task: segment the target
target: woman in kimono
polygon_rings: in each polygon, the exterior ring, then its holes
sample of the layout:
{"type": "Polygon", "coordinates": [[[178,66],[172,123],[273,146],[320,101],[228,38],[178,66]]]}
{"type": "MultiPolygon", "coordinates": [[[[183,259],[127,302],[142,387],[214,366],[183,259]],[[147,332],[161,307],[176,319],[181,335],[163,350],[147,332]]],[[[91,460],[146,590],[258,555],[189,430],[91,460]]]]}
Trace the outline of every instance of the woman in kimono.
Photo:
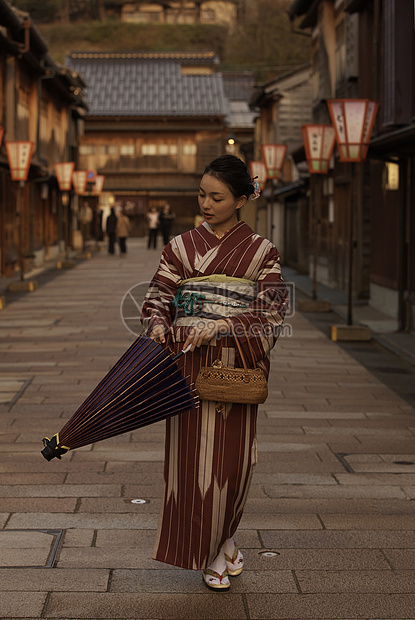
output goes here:
{"type": "MultiPolygon", "coordinates": [[[[174,238],[164,249],[158,269],[149,287],[143,306],[142,320],[150,337],[178,352],[189,347],[191,352],[181,357],[182,371],[193,382],[209,354],[209,365],[219,354],[224,366],[242,365],[235,353],[235,333],[248,360],[252,348],[256,363],[268,377],[270,352],[278,337],[287,304],[286,288],[282,279],[278,252],[271,242],[254,233],[237,215],[248,199],[259,192],[244,162],[231,155],[222,155],[207,166],[201,180],[198,199],[204,222],[198,227],[174,238]]],[[[188,569],[202,569],[204,582],[212,589],[226,590],[230,585],[229,577],[242,573],[244,559],[233,537],[241,519],[256,459],[256,431],[257,405],[248,405],[200,401],[200,407],[167,420],[165,452],[165,489],[153,559],[188,569]]]]}

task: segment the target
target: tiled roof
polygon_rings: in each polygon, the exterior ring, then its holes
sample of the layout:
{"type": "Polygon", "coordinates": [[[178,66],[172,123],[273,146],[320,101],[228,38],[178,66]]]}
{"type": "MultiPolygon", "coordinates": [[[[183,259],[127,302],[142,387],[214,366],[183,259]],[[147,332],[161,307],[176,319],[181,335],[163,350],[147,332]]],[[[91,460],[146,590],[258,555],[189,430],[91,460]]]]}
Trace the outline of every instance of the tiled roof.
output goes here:
{"type": "Polygon", "coordinates": [[[200,54],[178,53],[104,53],[72,53],[67,60],[67,65],[82,75],[87,85],[85,92],[90,116],[171,116],[175,117],[192,116],[225,116],[230,112],[224,92],[222,76],[217,73],[197,73],[194,68],[198,65],[213,65],[216,61],[213,53],[200,54]],[[193,66],[193,70],[187,74],[182,74],[181,65],[193,66]]]}

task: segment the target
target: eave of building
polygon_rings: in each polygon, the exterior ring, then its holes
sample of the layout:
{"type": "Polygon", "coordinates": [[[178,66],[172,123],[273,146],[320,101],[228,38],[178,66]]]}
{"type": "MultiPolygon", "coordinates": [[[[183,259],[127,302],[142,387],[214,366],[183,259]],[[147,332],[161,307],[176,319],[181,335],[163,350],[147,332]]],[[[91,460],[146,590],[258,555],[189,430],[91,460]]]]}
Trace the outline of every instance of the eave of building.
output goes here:
{"type": "Polygon", "coordinates": [[[370,143],[369,150],[369,156],[378,156],[382,159],[390,159],[394,157],[413,157],[414,150],[415,128],[415,123],[383,133],[373,138],[370,143]]]}
{"type": "Polygon", "coordinates": [[[84,120],[89,131],[101,131],[116,132],[131,131],[131,130],[144,132],[159,131],[161,127],[165,130],[174,131],[195,130],[220,129],[226,127],[225,117],[209,118],[198,117],[200,118],[178,117],[170,118],[162,117],[158,118],[152,117],[94,117],[87,115],[84,120]]]}

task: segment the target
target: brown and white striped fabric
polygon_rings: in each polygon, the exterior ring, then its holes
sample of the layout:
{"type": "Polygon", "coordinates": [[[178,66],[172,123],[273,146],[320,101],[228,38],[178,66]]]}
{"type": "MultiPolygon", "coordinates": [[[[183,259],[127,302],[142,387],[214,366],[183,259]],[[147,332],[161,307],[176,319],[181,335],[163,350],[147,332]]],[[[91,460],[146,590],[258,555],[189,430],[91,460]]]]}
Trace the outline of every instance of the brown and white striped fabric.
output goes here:
{"type": "MultiPolygon", "coordinates": [[[[256,459],[256,428],[257,406],[227,403],[219,414],[214,402],[201,401],[199,408],[166,420],[165,490],[154,554],[154,559],[189,569],[204,569],[213,562],[225,540],[233,536],[239,524],[245,504],[256,459]]],[[[256,282],[256,297],[237,317],[232,315],[229,320],[233,322],[247,360],[250,356],[246,338],[250,339],[256,362],[267,374],[269,369],[269,354],[278,337],[278,328],[282,323],[287,303],[287,293],[282,279],[278,252],[270,242],[256,234],[243,222],[239,222],[220,241],[215,237],[206,223],[173,239],[164,249],[159,267],[150,285],[143,307],[142,321],[150,332],[156,324],[163,324],[173,335],[172,349],[179,353],[190,325],[176,323],[176,310],[172,302],[183,280],[216,274],[221,274],[256,282]]],[[[203,347],[181,358],[182,371],[191,381],[195,380],[201,366],[206,363],[207,347],[203,347]]],[[[224,339],[220,354],[225,366],[235,366],[235,350],[232,336],[224,339]]],[[[219,355],[219,348],[214,341],[209,348],[209,363],[219,355]]],[[[211,303],[208,317],[213,318],[211,303]]]]}

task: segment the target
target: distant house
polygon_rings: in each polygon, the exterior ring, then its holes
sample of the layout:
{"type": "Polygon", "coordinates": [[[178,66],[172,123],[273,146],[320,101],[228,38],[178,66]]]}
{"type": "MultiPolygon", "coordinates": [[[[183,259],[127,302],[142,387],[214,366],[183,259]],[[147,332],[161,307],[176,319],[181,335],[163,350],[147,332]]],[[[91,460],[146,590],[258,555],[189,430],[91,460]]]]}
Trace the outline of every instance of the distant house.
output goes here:
{"type": "Polygon", "coordinates": [[[188,0],[184,1],[178,0],[154,0],[152,1],[133,1],[121,3],[121,20],[126,22],[145,23],[190,24],[200,23],[224,25],[233,28],[238,20],[238,12],[244,3],[243,0],[188,0]]]}
{"type": "Polygon", "coordinates": [[[85,130],[79,146],[79,166],[83,169],[93,169],[105,176],[103,202],[106,207],[114,200],[124,206],[134,221],[134,234],[142,235],[145,230],[145,214],[151,206],[161,207],[167,200],[176,214],[174,234],[193,227],[194,217],[198,211],[196,196],[201,173],[208,162],[225,151],[230,110],[228,100],[225,95],[222,75],[215,72],[217,60],[213,52],[198,53],[81,52],[72,53],[68,59],[69,66],[84,77],[87,87],[84,93],[90,110],[85,118],[85,130]]]}

